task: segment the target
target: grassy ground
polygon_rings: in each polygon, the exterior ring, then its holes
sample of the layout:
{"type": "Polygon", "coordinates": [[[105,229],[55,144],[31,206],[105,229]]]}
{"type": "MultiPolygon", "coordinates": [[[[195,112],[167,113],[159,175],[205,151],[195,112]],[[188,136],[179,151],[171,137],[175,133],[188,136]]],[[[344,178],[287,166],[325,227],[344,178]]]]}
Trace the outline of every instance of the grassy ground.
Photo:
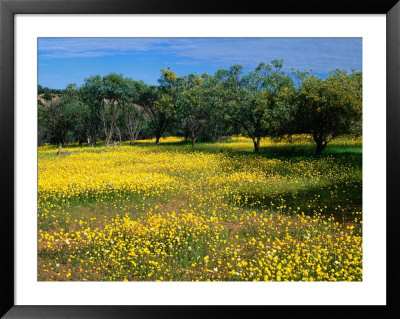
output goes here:
{"type": "Polygon", "coordinates": [[[96,147],[71,145],[65,150],[70,154],[58,156],[56,146],[39,146],[38,259],[38,280],[126,280],[157,280],[190,281],[194,280],[355,281],[362,279],[362,141],[344,137],[331,143],[320,157],[313,157],[315,147],[308,137],[298,136],[292,142],[263,139],[260,154],[254,154],[251,141],[244,138],[237,138],[219,143],[199,143],[194,149],[177,138],[167,138],[156,146],[153,141],[140,141],[132,147],[127,144],[106,148],[101,144],[96,147]]]}

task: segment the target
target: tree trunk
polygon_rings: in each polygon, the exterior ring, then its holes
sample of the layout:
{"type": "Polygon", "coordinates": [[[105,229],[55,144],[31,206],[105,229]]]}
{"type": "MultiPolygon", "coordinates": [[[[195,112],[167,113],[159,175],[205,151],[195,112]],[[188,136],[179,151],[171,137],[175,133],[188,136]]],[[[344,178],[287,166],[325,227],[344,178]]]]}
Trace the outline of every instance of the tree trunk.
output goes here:
{"type": "Polygon", "coordinates": [[[160,136],[156,136],[156,139],[155,144],[159,145],[157,144],[159,144],[160,136]]]}
{"type": "Polygon", "coordinates": [[[111,130],[105,133],[106,137],[105,135],[106,139],[106,147],[108,148],[110,145],[112,138],[112,134],[111,130]]]}
{"type": "Polygon", "coordinates": [[[322,151],[326,148],[327,143],[324,141],[317,143],[315,155],[317,156],[321,155],[322,151]]]}
{"type": "Polygon", "coordinates": [[[221,137],[222,136],[218,136],[217,141],[217,143],[220,143],[221,137]]]}
{"type": "Polygon", "coordinates": [[[255,153],[259,153],[260,147],[260,142],[261,138],[259,137],[255,138],[257,139],[253,138],[254,149],[255,153]]]}
{"type": "Polygon", "coordinates": [[[110,145],[111,147],[112,140],[112,136],[110,136],[106,138],[106,147],[107,149],[110,145]]]}
{"type": "Polygon", "coordinates": [[[314,136],[314,140],[316,143],[316,150],[315,155],[317,156],[321,155],[322,151],[326,148],[327,144],[327,138],[322,136],[314,136]]]}
{"type": "Polygon", "coordinates": [[[192,140],[191,138],[192,142],[192,147],[196,146],[195,145],[196,137],[192,136],[192,140]]]}
{"type": "Polygon", "coordinates": [[[133,143],[136,143],[136,141],[138,138],[139,134],[141,130],[142,129],[138,129],[133,136],[133,143]]]}
{"type": "Polygon", "coordinates": [[[253,144],[254,142],[254,149],[255,153],[259,153],[259,146],[254,140],[253,144]]]}

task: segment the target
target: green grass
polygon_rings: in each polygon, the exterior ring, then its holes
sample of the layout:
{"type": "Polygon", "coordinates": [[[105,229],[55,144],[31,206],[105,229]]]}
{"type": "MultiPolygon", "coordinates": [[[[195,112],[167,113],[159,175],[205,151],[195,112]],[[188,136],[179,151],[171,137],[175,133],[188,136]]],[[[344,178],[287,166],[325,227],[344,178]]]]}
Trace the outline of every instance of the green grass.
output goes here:
{"type": "MultiPolygon", "coordinates": [[[[236,140],[217,143],[198,143],[195,147],[181,142],[154,143],[142,141],[130,147],[127,143],[106,149],[101,143],[94,147],[70,145],[65,149],[76,154],[79,162],[79,154],[99,154],[98,160],[108,160],[113,153],[114,172],[133,170],[137,167],[171,177],[174,184],[173,188],[158,193],[150,189],[146,193],[130,192],[123,189],[99,191],[78,196],[63,197],[58,193],[39,193],[38,227],[41,232],[64,238],[58,233],[101,232],[118,216],[127,216],[130,220],[146,224],[147,217],[159,214],[168,221],[167,213],[175,212],[178,219],[191,211],[197,216],[217,219],[218,230],[214,230],[212,221],[208,230],[206,226],[191,225],[178,232],[181,239],[170,241],[171,247],[166,249],[167,256],[159,260],[152,249],[167,239],[168,227],[179,227],[179,220],[175,226],[166,226],[158,233],[143,235],[139,246],[146,244],[153,262],[162,260],[164,269],[153,272],[154,267],[146,256],[140,256],[136,259],[135,280],[149,280],[163,277],[169,280],[216,279],[213,269],[226,267],[227,263],[237,264],[236,249],[242,249],[241,258],[249,263],[254,259],[260,258],[260,248],[251,244],[252,239],[270,246],[270,241],[277,245],[286,240],[288,235],[293,239],[287,250],[295,250],[294,242],[299,242],[308,236],[340,236],[340,229],[347,235],[347,226],[355,224],[354,235],[361,236],[362,204],[362,145],[360,140],[354,141],[346,137],[330,143],[321,156],[314,156],[315,145],[307,139],[296,140],[292,143],[266,141],[258,154],[254,153],[251,143],[236,140]],[[196,167],[180,170],[180,166],[157,166],[159,156],[159,163],[171,162],[179,164],[184,168],[200,155],[208,162],[208,171],[196,167]],[[303,215],[314,218],[312,231],[307,229],[307,220],[303,215]],[[204,262],[204,257],[216,255],[221,264],[211,258],[208,264],[204,262]],[[267,226],[259,226],[264,219],[269,217],[267,226]],[[197,278],[185,271],[202,274],[197,278]],[[334,224],[337,220],[342,226],[334,224]],[[177,158],[184,162],[177,163],[177,158]]],[[[108,261],[106,255],[88,255],[96,261],[93,265],[83,250],[74,251],[64,247],[54,250],[39,247],[40,266],[53,267],[58,262],[66,273],[72,272],[72,277],[54,277],[54,269],[48,273],[39,272],[41,280],[71,280],[99,280],[99,273],[106,280],[121,280],[132,272],[127,264],[121,264],[118,273],[108,261]],[[80,267],[89,270],[87,274],[70,270],[80,267]]],[[[67,161],[69,155],[57,156],[57,146],[45,146],[39,153],[39,163],[54,161],[63,167],[75,164],[75,160],[67,161]]],[[[239,275],[225,269],[224,280],[239,280],[252,277],[251,271],[239,275]]],[[[105,254],[101,246],[88,244],[84,249],[89,252],[95,251],[105,254]]],[[[282,253],[278,251],[277,255],[284,263],[288,252],[282,253]]],[[[130,234],[119,234],[131,241],[130,234]]],[[[116,232],[120,232],[120,226],[114,226],[116,232]]],[[[348,277],[360,278],[359,274],[348,277]]],[[[318,244],[310,239],[308,243],[318,244]]],[[[245,266],[239,264],[237,269],[245,266]]],[[[106,243],[111,247],[115,244],[106,243]]]]}

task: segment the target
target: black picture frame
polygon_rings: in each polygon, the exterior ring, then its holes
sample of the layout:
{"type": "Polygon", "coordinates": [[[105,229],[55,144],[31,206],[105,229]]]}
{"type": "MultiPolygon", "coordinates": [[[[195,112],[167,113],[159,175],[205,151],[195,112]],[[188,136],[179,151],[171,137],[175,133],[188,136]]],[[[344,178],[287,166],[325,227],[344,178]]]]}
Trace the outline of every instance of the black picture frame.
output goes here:
{"type": "Polygon", "coordinates": [[[400,134],[400,8],[400,0],[306,0],[264,1],[260,3],[250,0],[240,3],[205,0],[196,2],[176,0],[169,1],[157,0],[46,0],[0,0],[0,155],[0,178],[2,189],[0,193],[1,229],[0,234],[1,238],[0,313],[5,318],[158,318],[237,317],[250,318],[257,315],[265,317],[280,317],[288,315],[311,318],[315,316],[353,318],[370,315],[374,318],[399,318],[400,314],[398,305],[399,295],[397,291],[399,284],[399,277],[395,262],[399,239],[397,228],[399,219],[397,202],[400,156],[398,138],[400,134]],[[233,13],[248,14],[385,14],[387,22],[386,36],[387,46],[387,67],[386,144],[387,148],[386,159],[387,197],[386,208],[387,226],[386,230],[387,252],[387,278],[383,278],[387,284],[387,306],[219,306],[33,306],[14,305],[14,269],[14,159],[14,14],[45,14],[182,14],[229,14],[233,13]]]}

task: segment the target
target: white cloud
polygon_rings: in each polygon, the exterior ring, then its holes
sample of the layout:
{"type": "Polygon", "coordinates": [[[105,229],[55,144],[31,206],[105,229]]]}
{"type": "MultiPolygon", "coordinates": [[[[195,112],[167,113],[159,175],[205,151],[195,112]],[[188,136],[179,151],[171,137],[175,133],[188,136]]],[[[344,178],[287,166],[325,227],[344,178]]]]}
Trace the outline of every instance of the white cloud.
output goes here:
{"type": "Polygon", "coordinates": [[[204,63],[219,67],[225,67],[236,63],[253,68],[260,62],[268,62],[274,59],[284,59],[286,68],[293,67],[297,69],[312,69],[316,72],[325,72],[339,67],[346,69],[354,68],[361,69],[361,39],[349,38],[236,38],[40,38],[39,43],[39,57],[44,59],[106,56],[126,54],[143,54],[150,51],[159,55],[172,55],[179,59],[175,64],[190,65],[196,65],[204,63]]]}

